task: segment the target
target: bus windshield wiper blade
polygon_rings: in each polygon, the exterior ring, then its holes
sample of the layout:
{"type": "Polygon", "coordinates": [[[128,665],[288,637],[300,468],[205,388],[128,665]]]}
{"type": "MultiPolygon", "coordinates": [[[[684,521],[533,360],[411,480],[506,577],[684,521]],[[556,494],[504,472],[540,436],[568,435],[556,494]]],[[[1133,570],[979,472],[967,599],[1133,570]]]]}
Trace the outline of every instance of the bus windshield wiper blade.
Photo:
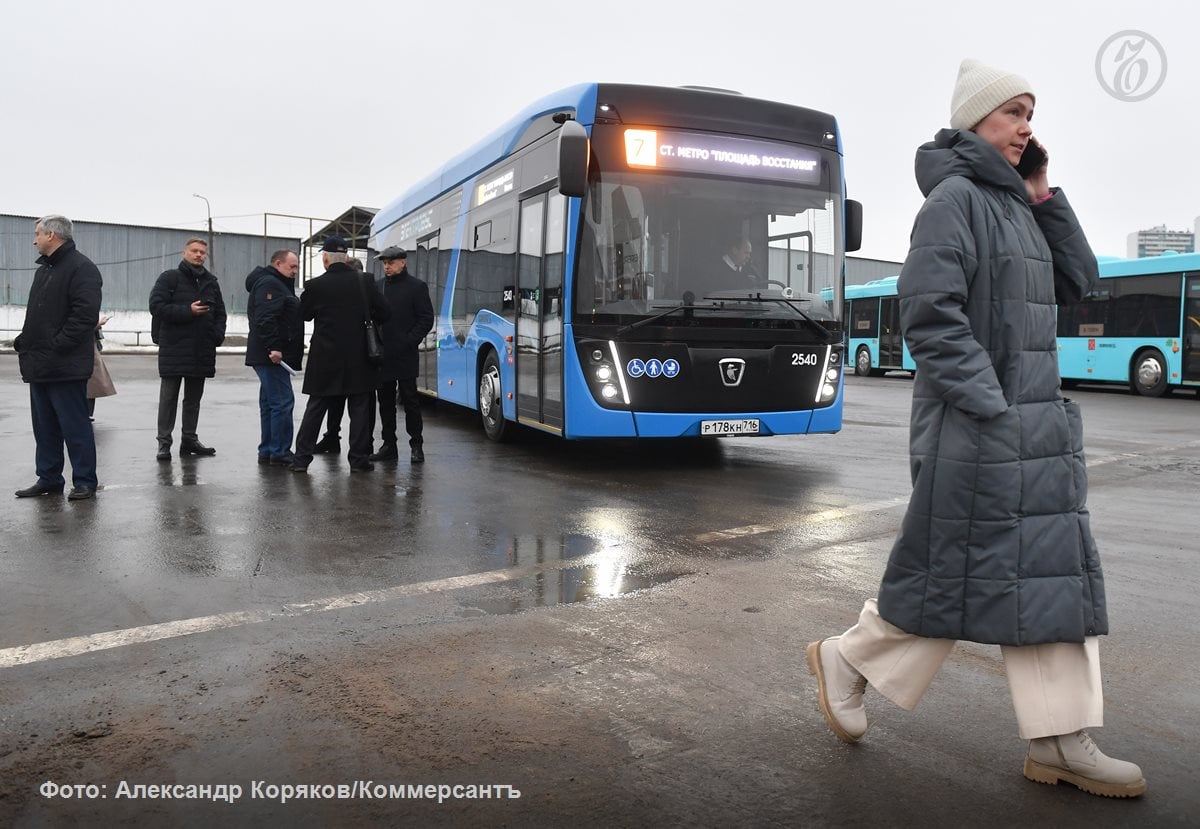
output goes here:
{"type": "Polygon", "coordinates": [[[685,305],[681,304],[655,315],[621,327],[615,332],[615,336],[619,338],[625,334],[653,323],[682,310],[695,310],[699,308],[706,308],[710,306],[685,305]]]}
{"type": "Polygon", "coordinates": [[[794,304],[808,300],[774,297],[765,297],[759,294],[738,298],[734,301],[769,302],[775,302],[783,305],[794,311],[820,335],[823,342],[827,345],[837,343],[839,338],[794,304]]]}

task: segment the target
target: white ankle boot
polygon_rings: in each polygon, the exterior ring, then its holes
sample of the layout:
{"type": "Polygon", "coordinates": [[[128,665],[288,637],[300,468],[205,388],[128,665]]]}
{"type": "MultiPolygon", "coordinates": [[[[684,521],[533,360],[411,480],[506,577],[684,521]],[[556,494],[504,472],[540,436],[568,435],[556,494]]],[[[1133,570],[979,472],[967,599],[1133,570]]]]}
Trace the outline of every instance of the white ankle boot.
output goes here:
{"type": "Polygon", "coordinates": [[[1024,766],[1024,776],[1033,781],[1055,785],[1060,781],[1071,783],[1085,792],[1108,797],[1136,797],[1146,792],[1146,782],[1139,767],[1132,763],[1111,758],[1102,752],[1086,731],[1081,730],[1074,733],[1031,740],[1024,766]]]}
{"type": "Polygon", "coordinates": [[[842,740],[848,743],[855,743],[865,734],[868,724],[863,701],[867,680],[838,651],[838,636],[809,644],[806,652],[808,665],[818,679],[818,701],[820,709],[831,729],[842,740]]]}

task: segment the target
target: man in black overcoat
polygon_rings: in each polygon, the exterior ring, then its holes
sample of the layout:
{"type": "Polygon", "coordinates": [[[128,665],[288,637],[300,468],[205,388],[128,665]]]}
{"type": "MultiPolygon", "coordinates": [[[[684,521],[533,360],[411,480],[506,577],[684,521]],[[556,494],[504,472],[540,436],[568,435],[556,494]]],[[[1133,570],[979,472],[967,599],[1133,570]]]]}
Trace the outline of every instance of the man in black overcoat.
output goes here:
{"type": "Polygon", "coordinates": [[[309,348],[309,360],[303,387],[308,399],[296,440],[293,472],[304,473],[311,463],[317,438],[331,401],[340,397],[346,397],[350,418],[348,458],[352,472],[370,472],[374,422],[374,393],[379,381],[379,371],[367,359],[365,324],[368,316],[377,326],[390,319],[391,311],[371,278],[348,265],[348,244],[342,237],[329,237],[322,246],[324,273],[305,284],[300,305],[302,319],[315,321],[309,348]]]}
{"type": "Polygon", "coordinates": [[[160,383],[157,441],[158,445],[157,460],[169,460],[181,386],[183,386],[183,408],[180,455],[213,456],[217,450],[200,442],[197,432],[201,400],[206,379],[216,375],[216,348],[224,342],[226,327],[226,311],[217,277],[207,270],[208,245],[204,239],[194,237],[186,241],[180,265],[159,275],[149,299],[149,309],[153,317],[152,336],[159,347],[158,360],[160,383]]]}
{"type": "Polygon", "coordinates": [[[95,439],[87,411],[86,387],[94,366],[94,335],[101,302],[102,278],[96,266],[75,247],[71,220],[59,215],[49,215],[36,222],[34,243],[39,253],[38,266],[30,289],[22,331],[14,341],[22,379],[29,384],[38,481],[14,494],[20,498],[53,495],[64,491],[64,442],[71,461],[73,486],[68,498],[73,501],[94,498],[97,485],[95,439]]]}
{"type": "Polygon", "coordinates": [[[419,346],[432,327],[434,319],[432,305],[426,284],[407,271],[405,249],[392,245],[378,254],[384,270],[383,294],[392,312],[391,318],[383,327],[385,359],[377,392],[382,431],[382,448],[371,460],[397,460],[397,390],[404,409],[412,463],[424,462],[421,412],[416,380],[419,374],[419,346]]]}

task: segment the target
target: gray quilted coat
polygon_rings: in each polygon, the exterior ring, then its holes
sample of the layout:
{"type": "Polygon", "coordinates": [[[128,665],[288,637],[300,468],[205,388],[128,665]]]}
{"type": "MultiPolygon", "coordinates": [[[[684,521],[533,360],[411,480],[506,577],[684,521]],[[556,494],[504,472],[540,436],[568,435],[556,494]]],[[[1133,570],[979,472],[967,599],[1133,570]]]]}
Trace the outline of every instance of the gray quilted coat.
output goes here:
{"type": "Polygon", "coordinates": [[[1085,636],[1108,633],[1102,573],[1086,510],[1086,477],[1079,406],[1061,397],[1056,348],[1056,303],[1077,301],[1098,278],[1097,262],[1063,193],[1032,207],[1016,170],[992,147],[970,131],[944,130],[917,151],[916,180],[927,198],[915,221],[910,250],[899,279],[902,331],[916,363],[910,434],[912,497],[888,563],[877,602],[882,617],[899,628],[922,636],[1011,645],[1083,641],[1085,636]]]}

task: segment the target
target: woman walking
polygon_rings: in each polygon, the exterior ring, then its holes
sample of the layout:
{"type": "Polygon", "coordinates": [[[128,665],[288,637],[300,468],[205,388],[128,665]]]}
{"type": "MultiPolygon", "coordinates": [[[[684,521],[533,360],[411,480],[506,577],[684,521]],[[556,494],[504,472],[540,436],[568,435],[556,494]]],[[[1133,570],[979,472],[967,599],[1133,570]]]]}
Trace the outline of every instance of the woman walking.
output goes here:
{"type": "Polygon", "coordinates": [[[916,176],[926,200],[916,219],[909,253],[899,279],[903,333],[916,364],[910,432],[911,500],[890,556],[877,599],[867,600],[857,623],[843,634],[808,645],[807,660],[818,681],[818,703],[831,729],[845,742],[857,742],[868,729],[863,694],[867,682],[902,708],[913,709],[958,640],[1001,645],[1020,736],[1030,741],[1023,774],[1042,783],[1067,782],[1093,794],[1126,798],[1142,794],[1147,786],[1138,765],[1104,756],[1085,729],[1103,725],[1098,636],[1108,633],[1101,567],[1089,526],[1080,409],[1061,397],[1056,344],[1056,304],[1077,302],[1098,279],[1097,262],[1064,193],[1048,186],[1048,157],[1030,129],[1036,99],[1027,80],[968,59],[960,67],[952,99],[950,125],[917,151],[916,176]]]}

